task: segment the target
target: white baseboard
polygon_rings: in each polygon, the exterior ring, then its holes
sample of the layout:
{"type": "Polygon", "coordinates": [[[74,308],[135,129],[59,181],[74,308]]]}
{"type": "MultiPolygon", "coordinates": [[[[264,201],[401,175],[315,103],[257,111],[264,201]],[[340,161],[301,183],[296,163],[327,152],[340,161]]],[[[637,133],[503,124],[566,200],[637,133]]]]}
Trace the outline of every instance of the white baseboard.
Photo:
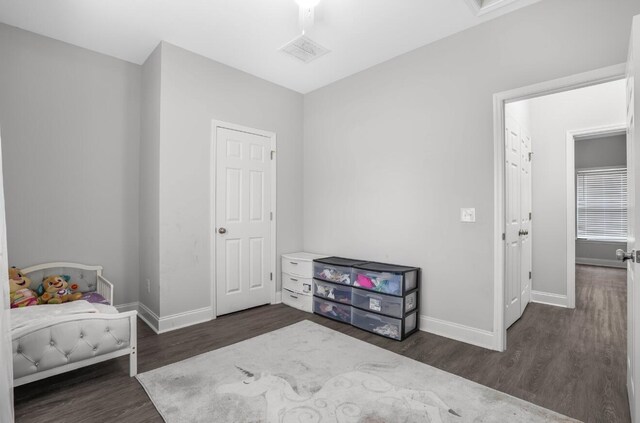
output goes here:
{"type": "Polygon", "coordinates": [[[213,311],[211,306],[202,308],[160,317],[158,327],[158,332],[159,334],[205,322],[212,320],[213,311]]]}
{"type": "Polygon", "coordinates": [[[589,265],[605,267],[622,268],[627,269],[627,264],[620,261],[614,260],[603,259],[585,258],[580,258],[576,257],[576,264],[589,265]]]}
{"type": "Polygon", "coordinates": [[[562,307],[567,308],[568,304],[567,296],[558,294],[548,293],[536,291],[531,291],[531,301],[537,303],[562,307]]]}
{"type": "Polygon", "coordinates": [[[140,302],[138,304],[138,317],[142,320],[157,334],[159,333],[159,322],[160,318],[151,310],[146,306],[140,302]]]}
{"type": "Polygon", "coordinates": [[[114,307],[120,312],[135,311],[139,310],[138,309],[139,303],[137,302],[133,302],[129,303],[121,304],[114,307]]]}
{"type": "Polygon", "coordinates": [[[479,329],[451,322],[426,316],[420,316],[420,330],[459,341],[478,346],[486,349],[497,350],[495,343],[495,337],[493,332],[479,329]]]}
{"type": "Polygon", "coordinates": [[[206,307],[166,316],[160,317],[146,306],[142,303],[138,303],[138,315],[156,334],[160,334],[178,329],[205,322],[212,320],[212,307],[206,307]]]}

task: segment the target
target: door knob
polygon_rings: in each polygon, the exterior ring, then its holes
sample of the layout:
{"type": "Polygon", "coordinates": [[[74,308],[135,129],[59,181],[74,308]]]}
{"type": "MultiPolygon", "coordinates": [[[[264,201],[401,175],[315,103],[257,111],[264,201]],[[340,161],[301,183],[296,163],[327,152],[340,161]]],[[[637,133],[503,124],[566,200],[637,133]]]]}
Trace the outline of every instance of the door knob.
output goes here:
{"type": "Polygon", "coordinates": [[[218,230],[219,234],[224,234],[228,231],[223,227],[220,227],[218,230]]]}
{"type": "Polygon", "coordinates": [[[617,251],[616,249],[616,256],[617,260],[624,262],[628,260],[636,261],[635,258],[636,253],[633,249],[631,252],[626,252],[622,249],[618,249],[617,251]]]}
{"type": "Polygon", "coordinates": [[[524,230],[519,230],[518,234],[520,235],[518,236],[522,236],[530,234],[529,233],[528,231],[524,230]]]}

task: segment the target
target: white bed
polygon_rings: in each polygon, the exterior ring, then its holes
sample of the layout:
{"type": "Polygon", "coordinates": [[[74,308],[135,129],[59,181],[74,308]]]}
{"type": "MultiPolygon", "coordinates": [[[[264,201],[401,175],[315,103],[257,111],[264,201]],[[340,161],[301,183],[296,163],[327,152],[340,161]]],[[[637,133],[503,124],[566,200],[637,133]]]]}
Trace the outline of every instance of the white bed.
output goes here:
{"type": "Polygon", "coordinates": [[[112,305],[113,299],[113,285],[103,277],[101,266],[90,266],[72,263],[48,263],[23,269],[22,272],[32,280],[32,289],[36,288],[46,276],[59,274],[71,276],[71,280],[79,285],[79,290],[83,292],[96,292],[103,296],[109,304],[92,304],[85,301],[77,301],[56,305],[41,305],[10,310],[13,354],[14,387],[72,370],[121,356],[129,355],[130,376],[135,376],[137,372],[137,356],[136,311],[119,313],[112,305]]]}

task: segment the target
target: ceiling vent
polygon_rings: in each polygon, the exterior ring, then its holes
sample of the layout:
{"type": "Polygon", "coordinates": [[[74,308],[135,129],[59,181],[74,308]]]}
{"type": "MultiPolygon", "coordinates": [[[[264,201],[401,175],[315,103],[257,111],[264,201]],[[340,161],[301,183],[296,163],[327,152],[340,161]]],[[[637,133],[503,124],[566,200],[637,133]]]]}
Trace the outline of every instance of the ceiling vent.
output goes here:
{"type": "Polygon", "coordinates": [[[302,35],[283,46],[280,50],[281,51],[305,63],[309,63],[314,60],[330,52],[328,49],[320,45],[306,36],[302,35]]]}
{"type": "Polygon", "coordinates": [[[474,13],[478,16],[491,12],[497,9],[508,5],[519,0],[466,0],[468,4],[474,13]]]}

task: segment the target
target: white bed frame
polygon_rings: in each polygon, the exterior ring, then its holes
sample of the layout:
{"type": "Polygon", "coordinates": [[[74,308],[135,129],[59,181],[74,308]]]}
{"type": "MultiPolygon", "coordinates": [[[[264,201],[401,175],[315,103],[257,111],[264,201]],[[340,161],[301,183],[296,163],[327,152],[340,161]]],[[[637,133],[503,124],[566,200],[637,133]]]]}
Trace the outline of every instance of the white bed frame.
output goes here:
{"type": "Polygon", "coordinates": [[[98,277],[97,280],[97,288],[96,292],[103,296],[108,301],[110,305],[113,305],[113,293],[114,285],[102,276],[103,268],[102,266],[85,265],[76,263],[62,262],[55,262],[53,263],[48,263],[37,265],[22,269],[22,273],[26,275],[37,271],[55,268],[66,267],[91,271],[96,271],[98,277]]]}
{"type": "MultiPolygon", "coordinates": [[[[136,311],[129,311],[116,314],[94,313],[86,313],[67,316],[49,325],[41,326],[36,329],[30,328],[23,330],[18,330],[12,333],[12,343],[26,335],[55,326],[63,326],[72,322],[91,320],[97,322],[104,322],[104,326],[108,328],[109,322],[126,319],[129,325],[129,343],[128,347],[114,351],[60,366],[14,379],[14,387],[39,380],[118,357],[129,355],[129,373],[131,377],[137,375],[137,340],[136,311]]],[[[97,287],[96,291],[106,299],[113,306],[113,284],[102,276],[103,267],[63,262],[41,264],[22,269],[22,273],[27,275],[33,272],[54,268],[72,268],[91,271],[95,271],[97,275],[97,287]]]]}

